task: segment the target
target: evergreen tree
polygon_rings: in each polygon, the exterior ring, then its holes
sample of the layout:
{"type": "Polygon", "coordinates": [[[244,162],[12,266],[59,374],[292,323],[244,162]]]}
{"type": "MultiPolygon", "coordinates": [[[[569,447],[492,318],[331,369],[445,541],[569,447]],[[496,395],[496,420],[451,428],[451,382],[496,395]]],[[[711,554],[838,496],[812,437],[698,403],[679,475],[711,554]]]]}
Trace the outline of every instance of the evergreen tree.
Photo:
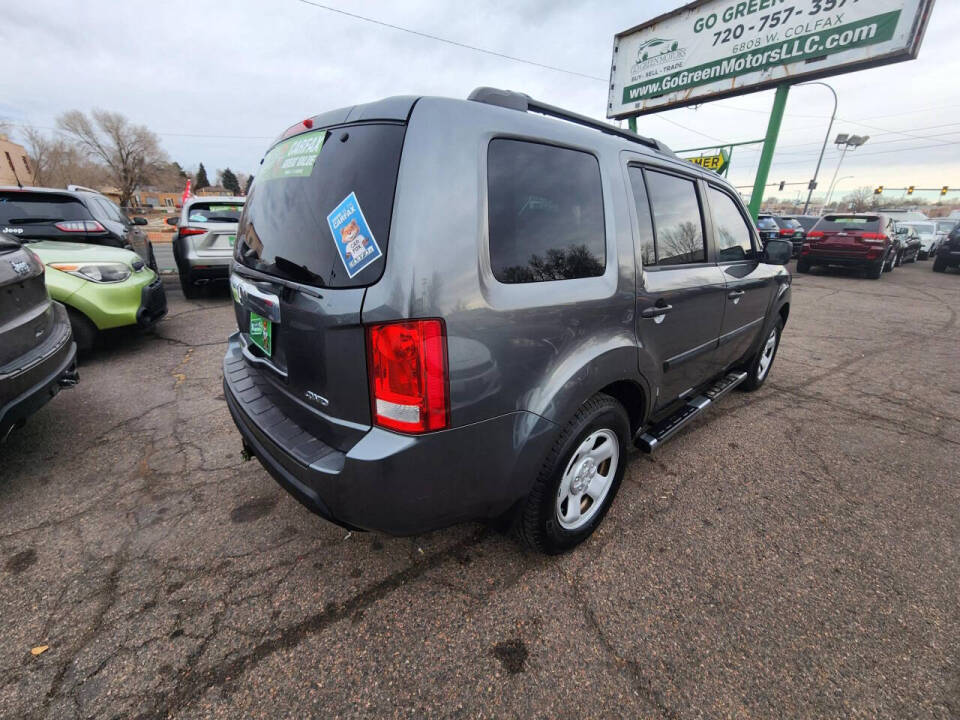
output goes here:
{"type": "Polygon", "coordinates": [[[203,188],[210,186],[209,180],[206,171],[202,162],[201,161],[192,190],[197,191],[203,188]]]}
{"type": "Polygon", "coordinates": [[[222,186],[226,189],[230,191],[232,195],[240,195],[240,186],[236,176],[228,167],[223,171],[222,180],[222,186]]]}

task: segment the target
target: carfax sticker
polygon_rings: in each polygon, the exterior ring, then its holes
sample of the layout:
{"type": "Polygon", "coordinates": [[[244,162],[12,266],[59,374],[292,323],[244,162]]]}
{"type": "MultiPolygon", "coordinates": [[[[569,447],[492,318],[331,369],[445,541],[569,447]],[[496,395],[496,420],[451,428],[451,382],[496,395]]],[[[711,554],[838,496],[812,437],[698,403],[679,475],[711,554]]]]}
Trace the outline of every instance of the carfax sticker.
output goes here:
{"type": "Polygon", "coordinates": [[[318,156],[322,148],[326,135],[326,130],[318,130],[295,136],[280,143],[271,150],[264,159],[264,168],[257,179],[268,180],[282,178],[310,176],[318,156]]]}
{"type": "Polygon", "coordinates": [[[352,192],[326,217],[338,252],[350,278],[352,278],[366,267],[382,257],[382,253],[364,217],[354,192],[352,192]]]}

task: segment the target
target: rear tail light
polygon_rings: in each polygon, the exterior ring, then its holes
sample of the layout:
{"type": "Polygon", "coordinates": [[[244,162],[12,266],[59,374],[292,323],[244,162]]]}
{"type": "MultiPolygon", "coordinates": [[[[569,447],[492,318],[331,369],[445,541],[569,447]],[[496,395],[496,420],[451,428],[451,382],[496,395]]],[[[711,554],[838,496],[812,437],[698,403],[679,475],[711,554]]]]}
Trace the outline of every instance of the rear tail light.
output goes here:
{"type": "Polygon", "coordinates": [[[785,228],[781,228],[778,234],[782,237],[788,237],[794,235],[795,232],[794,229],[785,228]]]}
{"type": "Polygon", "coordinates": [[[94,220],[75,220],[73,221],[63,221],[55,223],[55,227],[63,232],[105,232],[105,228],[98,222],[94,220]]]}
{"type": "Polygon", "coordinates": [[[403,432],[418,433],[442,429],[448,426],[448,375],[445,331],[441,320],[430,319],[396,322],[372,326],[368,332],[369,369],[374,421],[378,425],[403,432]]]}
{"type": "Polygon", "coordinates": [[[870,243],[881,243],[887,240],[887,236],[881,233],[866,232],[861,234],[860,238],[865,242],[870,243]]]}
{"type": "Polygon", "coordinates": [[[204,228],[188,227],[183,227],[179,229],[179,235],[182,237],[203,234],[207,232],[204,228]]]}
{"type": "Polygon", "coordinates": [[[823,238],[824,236],[824,231],[814,230],[809,232],[807,236],[808,239],[823,238]]]}

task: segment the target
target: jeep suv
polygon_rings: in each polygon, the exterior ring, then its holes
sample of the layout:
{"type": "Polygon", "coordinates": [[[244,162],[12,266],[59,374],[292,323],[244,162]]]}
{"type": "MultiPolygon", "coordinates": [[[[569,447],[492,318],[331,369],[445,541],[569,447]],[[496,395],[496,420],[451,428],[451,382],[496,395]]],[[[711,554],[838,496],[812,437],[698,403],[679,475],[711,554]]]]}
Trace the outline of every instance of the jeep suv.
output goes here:
{"type": "Polygon", "coordinates": [[[862,268],[870,279],[879,279],[883,272],[891,271],[896,265],[902,249],[896,235],[896,220],[882,214],[852,214],[832,214],[824,216],[807,235],[797,262],[797,272],[806,273],[814,266],[829,266],[862,268]]]}
{"type": "Polygon", "coordinates": [[[83,243],[121,248],[136,252],[147,266],[156,272],[157,266],[152,245],[142,227],[148,224],[144,217],[130,218],[111,200],[97,191],[71,184],[68,189],[0,187],[0,231],[22,240],[48,240],[83,243]]]}
{"type": "Polygon", "coordinates": [[[408,535],[468,520],[509,518],[525,541],[544,552],[560,552],[584,540],[600,522],[621,485],[631,443],[651,452],[732,388],[757,389],[768,376],[790,308],[790,243],[776,238],[763,247],[735,188],[721,178],[680,159],[660,143],[512,92],[480,88],[467,101],[428,97],[396,97],[312,116],[285,131],[266,154],[239,221],[231,281],[238,332],[230,336],[223,366],[225,397],[245,447],[287,490],[313,511],[345,526],[408,535]]]}

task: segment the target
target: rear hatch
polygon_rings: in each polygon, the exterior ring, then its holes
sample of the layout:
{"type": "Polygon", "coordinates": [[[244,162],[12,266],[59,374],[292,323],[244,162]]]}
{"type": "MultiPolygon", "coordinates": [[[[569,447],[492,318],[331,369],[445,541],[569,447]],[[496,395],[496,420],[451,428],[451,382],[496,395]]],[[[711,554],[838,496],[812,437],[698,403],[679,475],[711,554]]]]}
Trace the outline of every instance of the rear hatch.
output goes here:
{"type": "Polygon", "coordinates": [[[243,209],[243,199],[237,199],[206,201],[196,201],[188,207],[185,225],[177,231],[191,245],[196,256],[201,258],[206,257],[231,257],[236,240],[237,224],[243,209]]]}
{"type": "Polygon", "coordinates": [[[760,216],[757,220],[757,227],[761,240],[765,241],[779,237],[779,227],[774,219],[769,216],[760,216]]]}
{"type": "Polygon", "coordinates": [[[884,244],[888,238],[882,231],[882,217],[875,215],[827,215],[822,218],[806,237],[812,249],[830,253],[839,257],[864,255],[884,244]]]}
{"type": "Polygon", "coordinates": [[[283,140],[268,152],[249,194],[237,229],[232,287],[244,359],[273,406],[309,434],[340,450],[347,450],[369,429],[371,420],[366,363],[366,343],[360,315],[366,287],[380,279],[385,262],[405,125],[400,122],[374,122],[313,129],[283,140]]]}
{"type": "Polygon", "coordinates": [[[84,204],[78,199],[68,194],[22,190],[0,190],[0,231],[21,240],[46,239],[85,242],[97,244],[110,235],[102,224],[96,220],[84,204]]]}
{"type": "Polygon", "coordinates": [[[28,363],[31,352],[50,336],[50,331],[55,320],[44,280],[44,266],[36,256],[17,242],[0,235],[0,378],[7,374],[20,370],[23,363],[28,363]]]}

